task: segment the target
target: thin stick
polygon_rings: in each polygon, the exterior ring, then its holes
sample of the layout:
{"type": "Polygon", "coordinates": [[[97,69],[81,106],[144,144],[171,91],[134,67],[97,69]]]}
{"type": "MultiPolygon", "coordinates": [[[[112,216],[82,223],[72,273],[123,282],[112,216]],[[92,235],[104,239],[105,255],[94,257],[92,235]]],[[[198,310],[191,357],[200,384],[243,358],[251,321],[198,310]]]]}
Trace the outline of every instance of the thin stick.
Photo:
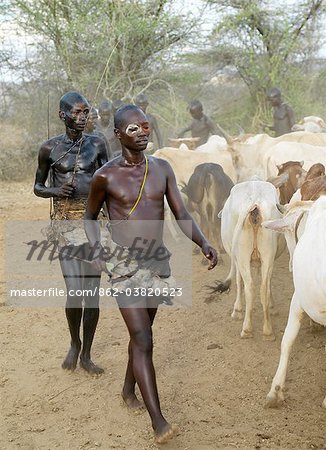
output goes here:
{"type": "Polygon", "coordinates": [[[56,394],[52,396],[47,400],[50,401],[57,397],[61,394],[70,389],[76,386],[79,386],[88,381],[90,380],[87,379],[85,380],[84,380],[79,383],[77,383],[71,386],[69,386],[66,388],[60,391],[56,394]]]}

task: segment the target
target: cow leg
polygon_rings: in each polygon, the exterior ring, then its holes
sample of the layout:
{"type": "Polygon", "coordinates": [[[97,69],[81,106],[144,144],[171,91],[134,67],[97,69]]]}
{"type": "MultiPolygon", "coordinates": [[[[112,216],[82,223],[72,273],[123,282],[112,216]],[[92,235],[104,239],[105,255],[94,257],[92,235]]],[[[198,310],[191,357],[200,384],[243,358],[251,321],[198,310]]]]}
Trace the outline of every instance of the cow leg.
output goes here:
{"type": "Polygon", "coordinates": [[[241,338],[253,338],[252,329],[252,317],[254,294],[254,284],[252,278],[250,266],[250,256],[249,259],[241,261],[241,265],[237,263],[244,285],[244,292],[246,308],[245,309],[245,315],[242,330],[240,334],[241,338]]]}
{"type": "Polygon", "coordinates": [[[275,336],[273,332],[270,314],[270,303],[271,283],[271,279],[273,267],[273,261],[267,261],[263,260],[261,264],[261,282],[260,295],[264,318],[263,330],[263,334],[264,340],[268,340],[275,341],[275,336]]]}
{"type": "Polygon", "coordinates": [[[236,269],[236,284],[237,288],[236,299],[231,316],[233,320],[241,320],[243,317],[242,306],[242,302],[243,284],[240,272],[239,271],[237,267],[236,269]]]}
{"type": "Polygon", "coordinates": [[[281,354],[279,364],[275,375],[273,379],[272,385],[266,399],[266,407],[277,407],[284,399],[283,389],[285,382],[288,361],[292,346],[296,338],[300,328],[303,315],[303,310],[300,306],[295,293],[294,294],[291,303],[287,325],[284,334],[281,345],[281,354]]]}

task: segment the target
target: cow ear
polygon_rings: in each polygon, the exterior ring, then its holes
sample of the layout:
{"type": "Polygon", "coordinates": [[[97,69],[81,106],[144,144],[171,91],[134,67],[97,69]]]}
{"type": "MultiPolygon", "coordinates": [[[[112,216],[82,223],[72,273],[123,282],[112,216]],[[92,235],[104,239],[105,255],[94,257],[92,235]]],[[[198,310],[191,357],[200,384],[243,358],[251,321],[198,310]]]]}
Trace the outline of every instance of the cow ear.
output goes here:
{"type": "Polygon", "coordinates": [[[267,229],[269,229],[278,232],[285,232],[285,231],[290,229],[288,225],[284,220],[285,219],[277,219],[275,220],[271,220],[262,222],[262,226],[267,229]]]}

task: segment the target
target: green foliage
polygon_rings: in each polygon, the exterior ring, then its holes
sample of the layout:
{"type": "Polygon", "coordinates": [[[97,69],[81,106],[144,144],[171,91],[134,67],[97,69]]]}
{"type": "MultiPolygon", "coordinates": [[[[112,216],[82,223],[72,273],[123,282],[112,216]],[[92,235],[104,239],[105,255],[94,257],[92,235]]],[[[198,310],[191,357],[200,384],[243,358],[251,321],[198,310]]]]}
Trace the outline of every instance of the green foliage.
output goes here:
{"type": "MultiPolygon", "coordinates": [[[[317,26],[324,14],[324,0],[311,0],[302,2],[291,7],[282,5],[277,7],[266,0],[259,0],[252,2],[245,0],[209,0],[210,4],[218,10],[220,19],[212,35],[212,44],[217,60],[223,58],[227,63],[235,66],[247,87],[257,106],[254,116],[261,116],[261,122],[266,122],[268,118],[265,95],[267,89],[274,86],[284,88],[286,95],[291,101],[300,103],[298,96],[298,89],[301,82],[305,85],[303,81],[307,67],[306,61],[310,60],[318,46],[318,39],[317,26]]],[[[254,129],[258,126],[254,118],[253,123],[254,129]]]]}
{"type": "Polygon", "coordinates": [[[163,67],[170,48],[183,40],[190,32],[192,22],[170,12],[171,0],[154,1],[150,0],[137,1],[131,0],[13,0],[13,5],[20,11],[19,24],[25,29],[44,38],[38,44],[44,53],[50,53],[52,58],[46,69],[53,75],[57,66],[61,68],[61,78],[67,86],[76,86],[80,90],[87,92],[90,98],[94,99],[99,93],[110,98],[130,98],[137,87],[149,86],[163,67]]]}

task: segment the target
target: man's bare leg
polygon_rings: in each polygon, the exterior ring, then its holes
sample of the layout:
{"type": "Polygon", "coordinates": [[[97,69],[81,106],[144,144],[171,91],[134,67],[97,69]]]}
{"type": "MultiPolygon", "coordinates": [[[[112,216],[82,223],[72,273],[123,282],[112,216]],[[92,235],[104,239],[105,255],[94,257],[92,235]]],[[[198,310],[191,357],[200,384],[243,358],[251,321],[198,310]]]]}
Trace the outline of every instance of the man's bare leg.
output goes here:
{"type": "MultiPolygon", "coordinates": [[[[135,391],[136,379],[135,379],[132,367],[133,363],[131,341],[129,341],[128,350],[128,361],[124,384],[122,391],[122,397],[127,406],[132,410],[136,412],[140,412],[144,411],[144,404],[136,397],[135,391]]],[[[149,308],[148,311],[150,317],[150,321],[151,325],[152,325],[158,308],[149,308]]]]}
{"type": "Polygon", "coordinates": [[[124,384],[121,395],[127,407],[131,410],[136,413],[144,411],[145,407],[144,403],[139,400],[135,394],[135,390],[136,380],[133,373],[132,365],[133,363],[132,358],[132,354],[131,341],[129,341],[128,350],[128,362],[126,371],[124,384]]]}
{"type": "MultiPolygon", "coordinates": [[[[152,324],[155,314],[150,314],[148,308],[119,308],[126,324],[130,335],[130,341],[133,375],[140,389],[145,404],[151,418],[152,423],[157,443],[162,443],[171,438],[175,433],[175,427],[169,424],[163,416],[161,411],[156,382],[156,378],[152,358],[152,352],[153,348],[152,339],[152,324]]],[[[126,388],[132,388],[132,381],[131,370],[129,367],[129,375],[127,370],[129,386],[125,384],[126,388]]]]}
{"type": "Polygon", "coordinates": [[[81,342],[79,333],[81,320],[82,316],[82,308],[67,308],[65,310],[71,337],[71,346],[62,364],[62,368],[68,370],[74,371],[76,367],[81,347],[81,342]]]}
{"type": "Polygon", "coordinates": [[[83,347],[80,356],[80,366],[85,370],[91,374],[98,375],[103,373],[105,371],[103,369],[92,362],[90,353],[99,317],[99,308],[91,308],[85,307],[83,315],[83,347]]]}
{"type": "MultiPolygon", "coordinates": [[[[97,366],[91,359],[91,348],[94,338],[99,318],[99,290],[101,277],[97,271],[89,263],[81,262],[82,277],[82,285],[85,292],[92,292],[92,295],[84,295],[85,306],[83,314],[83,344],[80,356],[80,366],[90,374],[98,375],[103,373],[104,371],[101,367],[97,366]]],[[[84,259],[88,259],[89,251],[87,244],[83,249],[85,253],[82,255],[84,259]]]]}

